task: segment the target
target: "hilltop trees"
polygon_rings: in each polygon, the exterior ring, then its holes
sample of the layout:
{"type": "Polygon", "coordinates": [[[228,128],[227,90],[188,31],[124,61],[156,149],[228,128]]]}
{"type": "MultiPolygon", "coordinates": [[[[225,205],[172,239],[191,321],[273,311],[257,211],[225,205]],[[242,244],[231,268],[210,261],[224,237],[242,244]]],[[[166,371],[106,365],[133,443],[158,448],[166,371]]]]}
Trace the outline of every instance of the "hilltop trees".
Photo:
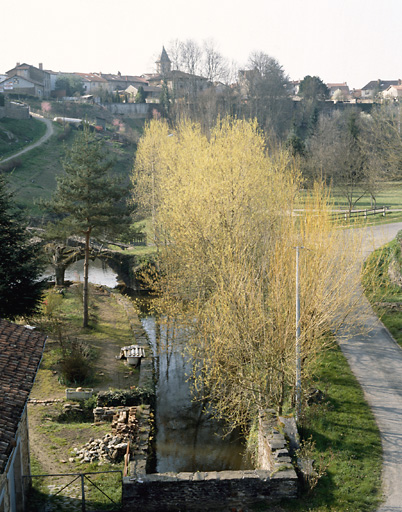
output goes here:
{"type": "Polygon", "coordinates": [[[319,77],[307,75],[300,83],[299,90],[299,94],[302,98],[306,99],[315,100],[324,100],[329,98],[330,91],[326,85],[319,77]]]}
{"type": "Polygon", "coordinates": [[[113,163],[105,158],[102,143],[85,127],[76,137],[72,146],[68,151],[65,159],[62,164],[64,172],[57,180],[57,189],[46,206],[61,217],[60,227],[65,233],[84,237],[85,244],[83,302],[83,327],[88,327],[88,273],[90,253],[90,243],[91,237],[105,237],[109,233],[117,233],[125,228],[129,220],[130,211],[125,200],[128,192],[127,187],[123,187],[117,179],[111,176],[109,172],[113,163]]]}
{"type": "Polygon", "coordinates": [[[169,133],[165,124],[154,121],[147,128],[138,149],[135,178],[138,198],[152,213],[159,246],[160,289],[165,309],[170,307],[188,320],[187,326],[191,336],[189,347],[194,363],[194,387],[202,397],[209,398],[217,414],[229,420],[232,425],[244,425],[260,408],[277,407],[280,412],[286,403],[290,403],[294,394],[295,366],[295,246],[301,245],[308,248],[301,257],[301,355],[304,384],[308,381],[321,351],[328,341],[324,335],[330,324],[335,328],[345,312],[351,310],[348,289],[358,277],[354,271],[354,253],[343,250],[343,234],[332,228],[326,206],[325,194],[317,187],[309,200],[299,196],[300,175],[286,151],[268,155],[265,150],[266,141],[254,122],[226,119],[217,124],[207,138],[198,124],[183,123],[169,133]],[[290,214],[296,207],[302,210],[297,216],[290,214]]]}
{"type": "Polygon", "coordinates": [[[16,210],[12,201],[12,197],[8,190],[4,179],[0,174],[0,317],[12,319],[18,316],[26,316],[36,312],[42,297],[43,283],[40,279],[43,268],[42,263],[38,257],[39,249],[38,245],[30,240],[30,236],[22,219],[21,213],[16,210]]]}
{"type": "Polygon", "coordinates": [[[246,70],[242,71],[243,77],[243,83],[246,91],[247,101],[245,113],[249,118],[257,118],[260,126],[268,133],[277,137],[282,138],[290,126],[292,106],[288,91],[288,86],[289,80],[282,67],[277,60],[262,52],[255,52],[250,55],[246,70]]]}

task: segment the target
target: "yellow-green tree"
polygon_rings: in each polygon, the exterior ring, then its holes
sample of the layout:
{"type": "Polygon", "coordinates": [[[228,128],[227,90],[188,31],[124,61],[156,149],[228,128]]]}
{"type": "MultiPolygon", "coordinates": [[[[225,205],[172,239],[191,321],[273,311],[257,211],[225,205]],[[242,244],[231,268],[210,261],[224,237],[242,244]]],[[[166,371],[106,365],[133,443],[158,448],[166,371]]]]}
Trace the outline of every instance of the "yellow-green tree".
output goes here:
{"type": "MultiPolygon", "coordinates": [[[[245,425],[251,415],[260,409],[275,406],[281,411],[286,401],[293,397],[296,367],[295,340],[295,246],[305,247],[300,262],[301,335],[300,340],[303,381],[307,382],[313,371],[317,358],[328,341],[325,334],[329,327],[336,328],[352,307],[353,296],[349,291],[358,278],[355,265],[355,251],[345,251],[345,234],[334,228],[328,212],[326,196],[322,188],[317,186],[309,197],[300,194],[301,177],[288,153],[279,151],[268,155],[265,139],[254,122],[225,119],[207,137],[197,124],[183,123],[160,141],[158,167],[158,202],[153,219],[160,237],[161,290],[166,305],[170,305],[187,317],[191,336],[189,346],[194,362],[194,384],[197,391],[212,402],[218,415],[222,415],[234,425],[245,425]]],[[[146,131],[138,153],[136,183],[140,187],[141,176],[147,177],[144,162],[153,161],[147,153],[152,146],[145,143],[159,129],[154,121],[146,131]]]]}

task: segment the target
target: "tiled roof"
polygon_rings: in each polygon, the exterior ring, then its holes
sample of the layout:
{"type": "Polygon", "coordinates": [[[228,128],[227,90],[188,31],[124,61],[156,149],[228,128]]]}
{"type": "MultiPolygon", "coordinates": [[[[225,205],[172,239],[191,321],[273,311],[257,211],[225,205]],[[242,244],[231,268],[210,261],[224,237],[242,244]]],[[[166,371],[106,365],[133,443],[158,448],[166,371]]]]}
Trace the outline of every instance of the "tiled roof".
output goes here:
{"type": "Polygon", "coordinates": [[[0,474],[4,472],[9,457],[11,453],[19,423],[29,396],[41,359],[44,347],[46,336],[34,330],[0,319],[0,474]]]}
{"type": "Polygon", "coordinates": [[[106,80],[100,76],[94,73],[73,73],[76,75],[88,81],[95,82],[107,83],[107,80],[106,80]]]}
{"type": "Polygon", "coordinates": [[[399,85],[399,80],[390,80],[386,81],[378,80],[374,80],[372,81],[371,81],[362,88],[362,90],[373,90],[378,88],[381,92],[387,88],[392,85],[399,85]]]}

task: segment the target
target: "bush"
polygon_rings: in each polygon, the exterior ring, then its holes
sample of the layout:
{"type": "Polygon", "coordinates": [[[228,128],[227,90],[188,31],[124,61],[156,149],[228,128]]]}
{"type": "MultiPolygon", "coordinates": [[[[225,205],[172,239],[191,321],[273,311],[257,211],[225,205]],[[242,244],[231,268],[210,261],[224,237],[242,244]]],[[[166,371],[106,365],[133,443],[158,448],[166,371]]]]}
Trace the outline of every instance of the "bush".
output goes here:
{"type": "Polygon", "coordinates": [[[91,359],[91,353],[89,347],[84,343],[78,340],[68,340],[61,342],[62,357],[60,361],[61,382],[66,385],[79,384],[83,384],[91,378],[93,369],[90,359],[91,359]]]}
{"type": "Polygon", "coordinates": [[[143,404],[148,404],[153,407],[155,403],[155,390],[147,388],[139,388],[138,387],[128,390],[113,390],[101,392],[98,394],[97,401],[97,406],[102,407],[129,406],[135,406],[143,404]]]}
{"type": "Polygon", "coordinates": [[[9,173],[18,168],[22,166],[22,161],[19,159],[13,159],[11,160],[6,162],[0,165],[0,171],[4,173],[9,173]]]}
{"type": "Polygon", "coordinates": [[[86,400],[79,400],[80,410],[74,409],[64,411],[57,417],[57,421],[61,423],[66,422],[93,422],[94,417],[93,414],[93,410],[96,406],[98,396],[94,395],[86,400]]]}

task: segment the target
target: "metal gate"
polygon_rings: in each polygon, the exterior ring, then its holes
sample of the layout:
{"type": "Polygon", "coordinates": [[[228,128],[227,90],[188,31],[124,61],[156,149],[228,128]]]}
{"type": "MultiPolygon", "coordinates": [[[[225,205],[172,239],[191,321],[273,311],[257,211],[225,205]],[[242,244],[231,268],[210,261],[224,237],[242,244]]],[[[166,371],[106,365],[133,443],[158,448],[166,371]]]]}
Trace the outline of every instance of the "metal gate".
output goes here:
{"type": "Polygon", "coordinates": [[[121,506],[122,471],[117,470],[109,471],[77,473],[51,474],[35,475],[23,476],[23,480],[25,493],[28,497],[25,508],[26,512],[89,512],[98,510],[119,511],[121,506]],[[110,496],[111,492],[110,487],[102,489],[102,484],[95,482],[95,475],[109,474],[116,473],[120,475],[117,483],[120,488],[120,500],[110,496]],[[43,492],[46,478],[52,479],[54,481],[63,477],[63,482],[59,485],[51,484],[47,486],[47,492],[43,492]],[[41,484],[33,487],[34,479],[41,484]],[[71,480],[66,484],[64,480],[71,476],[71,480]]]}

